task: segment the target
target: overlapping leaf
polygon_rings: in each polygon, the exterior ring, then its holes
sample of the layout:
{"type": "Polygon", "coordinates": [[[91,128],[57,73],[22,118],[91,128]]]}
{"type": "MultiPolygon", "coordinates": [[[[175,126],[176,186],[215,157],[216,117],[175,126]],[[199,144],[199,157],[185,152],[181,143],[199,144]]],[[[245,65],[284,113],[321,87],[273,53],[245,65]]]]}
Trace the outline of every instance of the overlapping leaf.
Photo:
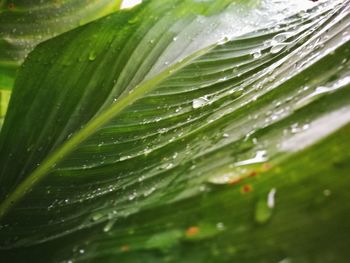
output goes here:
{"type": "MultiPolygon", "coordinates": [[[[251,260],[265,254],[274,261],[293,254],[293,226],[284,227],[293,209],[300,212],[299,220],[305,220],[311,214],[300,211],[302,202],[324,188],[328,177],[316,181],[315,174],[323,168],[333,174],[336,169],[329,167],[337,157],[343,163],[348,159],[338,154],[349,142],[339,143],[349,129],[344,127],[341,135],[298,155],[293,154],[309,146],[349,123],[349,12],[348,2],[327,2],[302,13],[301,3],[216,1],[212,2],[173,1],[172,5],[159,1],[150,1],[129,12],[121,12],[66,34],[37,48],[28,59],[19,77],[1,138],[1,173],[3,230],[7,247],[26,245],[44,241],[82,229],[86,230],[68,236],[69,250],[76,237],[78,246],[73,252],[76,258],[84,260],[113,260],[117,257],[136,261],[143,254],[145,262],[166,259],[176,262],[192,259],[183,247],[190,246],[200,263],[209,255],[224,262],[232,259],[251,260]],[[252,232],[253,225],[266,223],[271,217],[271,203],[265,204],[266,195],[275,195],[281,188],[289,193],[282,212],[273,225],[277,230],[266,228],[252,232]],[[221,187],[210,193],[205,201],[193,196],[202,195],[217,184],[233,183],[261,172],[261,181],[234,187],[235,191],[221,187]],[[262,243],[271,230],[271,249],[266,252],[247,252],[254,247],[247,241],[262,243]],[[313,183],[313,189],[294,196],[295,186],[313,183]],[[277,244],[280,237],[278,231],[285,231],[288,244],[284,247],[277,244]],[[333,147],[334,156],[322,165],[325,152],[333,147]],[[176,203],[174,216],[166,206],[170,203],[176,203]],[[34,101],[21,109],[15,106],[25,101],[34,101]],[[313,155],[319,167],[307,163],[313,155]],[[305,172],[295,172],[295,167],[305,167],[305,172]],[[224,245],[225,254],[215,246],[224,245]],[[281,170],[287,174],[285,178],[280,174],[281,170]],[[254,190],[254,195],[243,195],[254,190]],[[153,251],[164,251],[159,256],[153,251]],[[228,221],[237,215],[236,221],[228,221]],[[203,259],[199,252],[204,250],[203,259]],[[269,172],[270,166],[277,166],[269,172]],[[180,200],[191,198],[184,203],[180,200]],[[172,253],[165,252],[171,247],[172,253]]],[[[327,224],[328,220],[314,226],[309,233],[311,239],[325,237],[328,232],[315,233],[327,224]]],[[[307,246],[309,257],[315,257],[314,248],[325,248],[328,242],[307,246]]],[[[330,217],[340,220],[346,215],[341,206],[330,217]]],[[[333,205],[324,209],[309,209],[319,217],[333,205]]],[[[349,198],[341,188],[342,196],[335,199],[344,202],[349,198]]],[[[341,179],[330,182],[335,187],[341,186],[341,179]]],[[[338,172],[344,174],[348,171],[343,165],[338,172]]],[[[301,226],[311,226],[308,222],[302,221],[301,226]]],[[[307,237],[300,247],[308,243],[307,237]]],[[[53,247],[58,243],[47,243],[53,247]]]]}
{"type": "Polygon", "coordinates": [[[9,97],[18,67],[20,66],[27,55],[37,44],[45,40],[105,15],[117,9],[122,1],[118,0],[89,1],[85,0],[71,1],[63,1],[51,0],[47,1],[37,0],[5,0],[0,2],[0,102],[1,108],[0,113],[0,117],[3,118],[7,107],[9,97]]]}

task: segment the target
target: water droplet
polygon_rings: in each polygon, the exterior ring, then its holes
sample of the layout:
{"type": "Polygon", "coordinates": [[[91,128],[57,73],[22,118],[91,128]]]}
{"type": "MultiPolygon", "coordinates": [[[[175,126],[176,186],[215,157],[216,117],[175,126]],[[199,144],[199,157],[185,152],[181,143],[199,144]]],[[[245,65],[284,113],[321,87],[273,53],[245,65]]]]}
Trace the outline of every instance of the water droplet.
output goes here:
{"type": "Polygon", "coordinates": [[[143,152],[143,153],[146,157],[148,154],[152,152],[152,149],[148,147],[146,147],[143,152]]]}
{"type": "Polygon", "coordinates": [[[146,197],[152,194],[156,189],[155,187],[151,187],[150,189],[146,190],[143,194],[144,197],[146,197]]]}
{"type": "Polygon", "coordinates": [[[128,200],[130,201],[134,200],[137,196],[137,192],[134,192],[128,196],[128,200]]]}
{"type": "Polygon", "coordinates": [[[199,97],[201,98],[194,99],[192,102],[192,107],[195,109],[202,107],[208,104],[209,102],[209,100],[205,97],[199,97]]]}
{"type": "Polygon", "coordinates": [[[331,191],[329,189],[325,189],[323,192],[324,195],[326,196],[330,196],[331,195],[331,191]]]}
{"type": "Polygon", "coordinates": [[[268,207],[272,209],[273,207],[274,209],[275,203],[275,199],[276,189],[274,188],[272,188],[268,194],[267,203],[268,207]]]}
{"type": "Polygon", "coordinates": [[[115,219],[110,219],[112,220],[109,220],[107,224],[104,226],[103,231],[104,232],[109,232],[113,227],[116,221],[115,219]]]}
{"type": "Polygon", "coordinates": [[[140,4],[143,1],[141,0],[123,0],[121,5],[120,8],[120,9],[124,9],[131,8],[136,5],[140,4]]]}
{"type": "Polygon", "coordinates": [[[119,158],[119,161],[123,161],[131,158],[131,156],[127,155],[128,156],[123,156],[119,158]]]}
{"type": "Polygon", "coordinates": [[[256,206],[255,213],[254,217],[256,222],[260,224],[264,224],[265,223],[270,219],[272,215],[273,209],[275,206],[275,199],[276,189],[274,188],[272,188],[269,192],[267,196],[267,200],[264,198],[260,199],[257,203],[256,206]]]}
{"type": "Polygon", "coordinates": [[[95,221],[96,221],[102,218],[103,216],[103,214],[98,212],[98,213],[93,214],[92,216],[92,220],[95,221]]]}
{"type": "Polygon", "coordinates": [[[138,180],[140,182],[142,182],[145,178],[145,176],[143,175],[139,177],[138,180]]]}
{"type": "Polygon", "coordinates": [[[272,45],[284,42],[286,40],[291,36],[291,33],[285,32],[283,33],[282,33],[275,35],[272,39],[272,45]]]}
{"type": "Polygon", "coordinates": [[[303,10],[298,13],[299,17],[304,18],[304,19],[309,17],[311,15],[309,13],[304,10],[303,10]]]}
{"type": "Polygon", "coordinates": [[[167,163],[163,165],[162,164],[161,168],[167,170],[171,169],[174,165],[172,164],[174,163],[167,163]]]}
{"type": "Polygon", "coordinates": [[[285,258],[280,261],[277,263],[292,263],[292,260],[289,258],[285,258]]]}
{"type": "Polygon", "coordinates": [[[157,133],[162,134],[168,131],[168,129],[166,128],[162,128],[157,131],[159,132],[157,133]]]}
{"type": "Polygon", "coordinates": [[[219,222],[216,224],[216,228],[221,231],[225,229],[225,225],[221,222],[219,222]]]}
{"type": "Polygon", "coordinates": [[[260,50],[257,50],[259,51],[255,51],[253,54],[253,57],[256,59],[260,57],[261,57],[262,54],[260,50]]]}
{"type": "Polygon", "coordinates": [[[94,61],[96,58],[96,53],[95,52],[91,52],[89,55],[89,59],[90,61],[94,61]]]}
{"type": "Polygon", "coordinates": [[[139,16],[136,16],[131,19],[127,21],[129,22],[127,23],[132,24],[136,24],[134,23],[138,22],[139,18],[139,16]]]}
{"type": "Polygon", "coordinates": [[[261,150],[256,152],[256,156],[253,158],[242,161],[237,162],[234,164],[238,166],[245,165],[258,163],[265,162],[267,159],[267,154],[265,150],[261,150]]]}
{"type": "Polygon", "coordinates": [[[280,44],[273,45],[270,50],[270,53],[274,54],[278,53],[282,50],[288,45],[284,43],[278,43],[280,44]]]}

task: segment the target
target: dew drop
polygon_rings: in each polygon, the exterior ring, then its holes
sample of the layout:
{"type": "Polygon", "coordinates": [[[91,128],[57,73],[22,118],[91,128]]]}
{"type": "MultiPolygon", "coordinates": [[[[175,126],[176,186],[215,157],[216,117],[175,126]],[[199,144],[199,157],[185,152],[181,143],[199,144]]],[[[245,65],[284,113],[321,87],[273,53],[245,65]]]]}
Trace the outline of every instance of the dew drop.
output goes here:
{"type": "Polygon", "coordinates": [[[122,3],[120,9],[124,9],[131,8],[136,5],[140,4],[143,1],[141,0],[126,0],[122,1],[122,3]]]}
{"type": "Polygon", "coordinates": [[[181,107],[177,108],[175,111],[176,113],[180,112],[181,108],[181,107]]]}
{"type": "Polygon", "coordinates": [[[90,61],[94,61],[96,58],[96,53],[92,52],[89,54],[89,59],[90,61]]]}
{"type": "Polygon", "coordinates": [[[134,192],[128,196],[128,200],[130,201],[134,200],[137,196],[137,192],[134,192]]]}
{"type": "Polygon", "coordinates": [[[260,58],[262,54],[260,50],[259,50],[255,52],[254,51],[253,56],[255,59],[260,58]]]}
{"type": "Polygon", "coordinates": [[[272,215],[273,209],[275,206],[275,199],[276,189],[274,188],[272,188],[269,192],[267,196],[267,199],[263,198],[258,201],[256,205],[255,213],[254,217],[256,222],[259,224],[263,224],[269,221],[272,215]]]}
{"type": "Polygon", "coordinates": [[[144,175],[143,175],[139,177],[138,180],[140,182],[144,181],[145,177],[144,175]]]}
{"type": "Polygon", "coordinates": [[[174,165],[172,164],[174,163],[167,163],[163,165],[162,164],[161,168],[167,170],[171,169],[174,165]]]}
{"type": "Polygon", "coordinates": [[[155,187],[151,187],[150,189],[146,190],[143,194],[144,197],[146,197],[152,194],[156,189],[155,187]]]}
{"type": "Polygon", "coordinates": [[[119,161],[123,161],[131,158],[131,156],[127,155],[128,156],[124,156],[120,157],[119,161]]]}
{"type": "Polygon", "coordinates": [[[200,108],[208,104],[209,102],[209,100],[205,97],[199,97],[201,98],[194,99],[192,102],[192,107],[195,109],[200,108]]]}
{"type": "Polygon", "coordinates": [[[331,191],[329,189],[325,189],[323,192],[324,196],[330,196],[331,195],[331,191]]]}
{"type": "Polygon", "coordinates": [[[274,209],[275,203],[275,199],[276,189],[274,188],[272,188],[268,194],[267,203],[268,207],[272,209],[273,207],[274,209]]]}
{"type": "Polygon", "coordinates": [[[291,35],[290,33],[282,33],[275,35],[272,39],[272,45],[274,44],[281,43],[288,39],[291,35]]]}
{"type": "Polygon", "coordinates": [[[239,166],[242,165],[246,165],[258,163],[265,162],[267,159],[267,154],[265,150],[259,150],[258,152],[257,150],[255,157],[253,158],[241,161],[235,163],[235,165],[239,166]]]}
{"type": "Polygon", "coordinates": [[[96,221],[102,218],[103,216],[103,214],[101,213],[96,213],[92,215],[92,221],[96,221]]]}
{"type": "Polygon", "coordinates": [[[103,231],[104,232],[109,232],[113,227],[116,221],[116,220],[113,219],[111,220],[104,226],[103,231]]]}
{"type": "Polygon", "coordinates": [[[279,43],[277,44],[272,46],[270,50],[270,53],[273,54],[279,53],[281,51],[288,45],[284,43],[279,43]]]}
{"type": "Polygon", "coordinates": [[[280,261],[277,263],[292,263],[292,260],[289,258],[285,258],[280,261]]]}
{"type": "Polygon", "coordinates": [[[221,222],[219,222],[216,224],[216,228],[221,231],[225,229],[225,225],[221,222]]]}

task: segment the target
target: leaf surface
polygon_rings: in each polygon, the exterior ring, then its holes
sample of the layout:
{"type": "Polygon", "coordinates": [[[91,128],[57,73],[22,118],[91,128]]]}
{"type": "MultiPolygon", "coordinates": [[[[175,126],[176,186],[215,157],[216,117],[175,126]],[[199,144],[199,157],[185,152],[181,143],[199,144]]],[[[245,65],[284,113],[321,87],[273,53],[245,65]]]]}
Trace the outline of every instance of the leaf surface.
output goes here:
{"type": "Polygon", "coordinates": [[[147,1],[134,9],[117,13],[72,31],[38,46],[28,57],[18,77],[0,139],[1,168],[0,172],[3,248],[27,246],[64,236],[60,239],[42,244],[52,249],[57,244],[66,244],[52,260],[116,260],[136,262],[142,254],[144,262],[171,261],[191,262],[192,256],[199,262],[215,258],[217,262],[255,260],[264,254],[268,262],[303,256],[296,250],[304,251],[306,260],[317,260],[324,257],[343,259],[335,244],[350,242],[329,221],[341,223],[346,214],[345,208],[334,204],[350,200],[346,190],[347,155],[341,154],[349,143],[345,137],[350,119],[349,99],[349,1],[327,1],[321,5],[308,2],[306,12],[304,2],[257,1],[173,1],[171,5],[162,1],[147,1]],[[332,229],[335,243],[331,247],[326,241],[315,244],[310,241],[327,237],[332,229]],[[255,243],[261,245],[267,237],[269,250],[252,252],[255,243]],[[300,243],[301,230],[297,227],[309,227],[308,237],[300,243]],[[332,202],[322,206],[334,189],[339,193],[332,202]],[[288,222],[294,210],[296,215],[294,224],[288,222]],[[321,203],[311,203],[317,192],[321,203]],[[321,171],[337,177],[319,176],[321,171]],[[317,221],[313,226],[308,220],[310,216],[317,221]],[[320,230],[329,225],[329,231],[320,230]]]}

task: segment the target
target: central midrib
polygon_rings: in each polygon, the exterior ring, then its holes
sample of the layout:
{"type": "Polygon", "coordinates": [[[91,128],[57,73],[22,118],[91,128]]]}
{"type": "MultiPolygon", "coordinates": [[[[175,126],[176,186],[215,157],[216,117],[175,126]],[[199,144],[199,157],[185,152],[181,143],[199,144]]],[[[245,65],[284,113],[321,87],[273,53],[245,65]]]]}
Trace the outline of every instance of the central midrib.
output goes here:
{"type": "Polygon", "coordinates": [[[89,121],[84,127],[63,144],[54,151],[23,181],[17,186],[13,192],[9,194],[7,198],[0,204],[0,219],[4,217],[7,213],[20,199],[24,197],[29,190],[46,176],[52,168],[56,166],[60,161],[70,153],[82,142],[93,134],[97,129],[101,127],[120,113],[126,108],[130,106],[145,94],[153,89],[161,82],[188,64],[193,60],[207,53],[211,49],[217,45],[212,45],[196,52],[182,60],[177,62],[170,66],[154,77],[148,80],[142,82],[133,89],[127,94],[120,98],[117,102],[113,104],[98,116],[89,121]]]}

